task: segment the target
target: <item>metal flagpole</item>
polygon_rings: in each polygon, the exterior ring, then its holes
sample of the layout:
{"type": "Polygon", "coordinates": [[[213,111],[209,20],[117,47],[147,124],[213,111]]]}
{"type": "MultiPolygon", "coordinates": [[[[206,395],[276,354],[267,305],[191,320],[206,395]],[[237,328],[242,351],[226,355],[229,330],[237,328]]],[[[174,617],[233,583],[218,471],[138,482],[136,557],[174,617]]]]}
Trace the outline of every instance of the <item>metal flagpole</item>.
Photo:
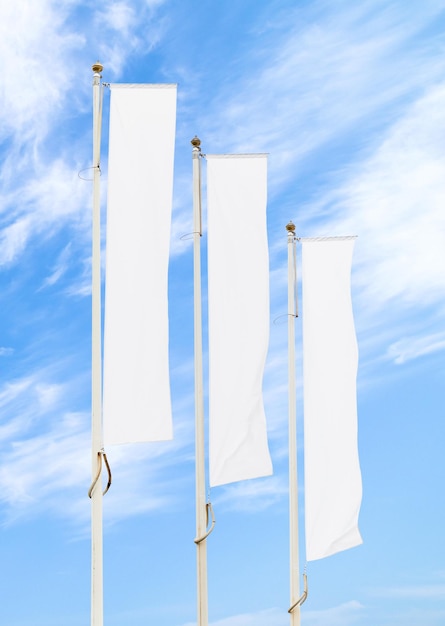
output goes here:
{"type": "Polygon", "coordinates": [[[102,101],[102,88],[100,83],[103,67],[100,63],[96,63],[92,66],[93,74],[93,214],[92,237],[92,472],[93,482],[90,492],[92,506],[91,581],[91,626],[103,626],[103,553],[102,520],[102,486],[99,474],[102,460],[102,445],[101,358],[101,267],[100,250],[101,246],[100,233],[100,156],[102,101]]]}
{"type": "Polygon", "coordinates": [[[207,557],[206,542],[207,511],[205,485],[205,455],[204,420],[202,338],[202,306],[201,283],[201,259],[200,240],[202,233],[201,204],[201,182],[200,141],[196,136],[191,142],[193,148],[192,152],[193,174],[193,204],[194,226],[193,238],[194,242],[194,351],[195,373],[195,455],[196,523],[197,569],[197,626],[208,626],[208,621],[207,557]]]}
{"type": "Polygon", "coordinates": [[[289,487],[290,541],[290,626],[300,626],[299,555],[298,499],[297,460],[297,435],[296,412],[296,388],[295,365],[295,319],[298,315],[296,294],[295,225],[291,222],[286,226],[288,247],[288,395],[289,427],[289,487]]]}

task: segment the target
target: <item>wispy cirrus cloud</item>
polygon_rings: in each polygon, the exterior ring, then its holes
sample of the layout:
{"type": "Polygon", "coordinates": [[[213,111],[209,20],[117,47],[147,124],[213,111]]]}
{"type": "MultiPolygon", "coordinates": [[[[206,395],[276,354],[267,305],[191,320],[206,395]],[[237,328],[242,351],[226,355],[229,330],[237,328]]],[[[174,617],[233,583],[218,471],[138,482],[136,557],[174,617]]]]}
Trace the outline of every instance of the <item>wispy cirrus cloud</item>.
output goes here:
{"type": "MultiPolygon", "coordinates": [[[[60,370],[56,363],[27,376],[4,384],[0,391],[0,502],[2,506],[2,523],[6,525],[50,512],[54,516],[68,520],[81,534],[89,528],[90,510],[87,494],[91,481],[91,417],[89,412],[71,410],[70,406],[75,404],[77,382],[75,378],[57,382],[56,376],[60,370]]],[[[176,427],[177,438],[173,441],[111,447],[107,452],[112,471],[119,479],[112,487],[104,502],[105,525],[113,525],[116,521],[145,512],[178,507],[185,486],[192,481],[192,471],[183,478],[171,479],[171,472],[181,463],[188,463],[192,468],[192,456],[188,439],[181,436],[181,432],[186,426],[179,423],[176,427]]],[[[106,481],[105,466],[102,474],[106,481]]]]}
{"type": "Polygon", "coordinates": [[[443,605],[443,599],[445,595],[445,586],[443,582],[443,572],[433,572],[428,576],[429,582],[424,578],[416,584],[411,583],[407,584],[389,585],[385,587],[369,589],[369,594],[374,598],[378,598],[380,606],[380,618],[375,614],[375,621],[390,626],[402,626],[407,623],[436,625],[442,624],[445,617],[445,609],[443,605]]]}
{"type": "MultiPolygon", "coordinates": [[[[91,466],[90,415],[82,413],[62,413],[55,422],[54,418],[42,433],[20,437],[3,447],[0,469],[0,499],[4,508],[4,523],[9,524],[20,519],[28,519],[49,511],[57,517],[69,520],[71,526],[76,527],[80,533],[89,531],[90,509],[87,493],[91,482],[91,466]]],[[[119,479],[111,488],[104,501],[104,522],[108,526],[120,520],[149,511],[164,510],[173,503],[172,481],[167,478],[163,479],[174,455],[165,455],[165,447],[160,453],[160,447],[148,444],[121,451],[114,449],[107,451],[112,470],[119,479]]],[[[104,466],[102,479],[106,481],[106,471],[104,466]]],[[[176,489],[179,483],[175,481],[176,489]]]]}
{"type": "MultiPolygon", "coordinates": [[[[3,114],[0,124],[0,136],[12,135],[18,144],[40,141],[48,131],[48,127],[55,114],[61,115],[61,105],[66,97],[66,88],[64,81],[56,79],[61,68],[70,66],[69,59],[73,52],[84,44],[84,38],[80,32],[76,32],[66,21],[70,11],[70,2],[56,3],[52,0],[43,0],[38,3],[2,3],[0,9],[0,56],[3,68],[1,97],[3,114]]],[[[33,156],[33,148],[29,151],[33,156]]],[[[12,174],[17,170],[13,167],[12,174]]]]}
{"type": "Polygon", "coordinates": [[[89,214],[91,202],[91,185],[78,179],[77,172],[89,164],[91,154],[84,155],[83,133],[74,135],[70,118],[91,112],[91,78],[86,80],[92,62],[99,56],[107,57],[107,77],[118,76],[130,55],[144,53],[159,42],[163,28],[154,21],[156,9],[164,3],[160,0],[131,2],[112,2],[105,13],[100,9],[88,19],[82,10],[89,3],[65,1],[43,0],[38,3],[2,3],[0,10],[0,54],[3,70],[0,98],[3,114],[0,123],[0,138],[7,146],[1,168],[2,196],[0,200],[0,266],[10,266],[18,261],[32,238],[38,236],[51,237],[68,223],[85,239],[85,220],[89,214]],[[97,47],[93,52],[87,48],[91,28],[96,28],[95,40],[97,47]],[[78,23],[81,14],[84,24],[78,23]]]}
{"type": "Polygon", "coordinates": [[[0,136],[13,135],[19,144],[43,139],[55,123],[68,114],[64,106],[71,97],[79,104],[83,98],[82,107],[89,110],[90,104],[86,97],[91,92],[91,80],[83,80],[96,56],[111,52],[113,58],[107,63],[107,74],[112,75],[118,73],[128,58],[135,54],[135,48],[142,48],[145,54],[147,41],[151,41],[154,46],[159,39],[159,28],[153,20],[157,8],[163,4],[163,0],[129,2],[114,0],[107,5],[107,11],[91,9],[88,2],[42,0],[38,3],[20,2],[2,4],[0,8],[0,54],[3,70],[0,96],[3,113],[0,123],[0,136]],[[95,50],[90,49],[90,34],[94,31],[95,50]]]}
{"type": "Polygon", "coordinates": [[[326,609],[314,610],[306,610],[304,613],[304,619],[308,626],[349,626],[360,625],[365,608],[359,601],[352,600],[335,607],[326,609]]]}
{"type": "Polygon", "coordinates": [[[389,346],[387,352],[387,358],[393,360],[396,364],[400,365],[412,360],[440,351],[445,350],[445,333],[435,333],[435,334],[418,337],[405,337],[389,346]]]}
{"type": "MultiPolygon", "coordinates": [[[[436,331],[439,315],[422,326],[405,312],[434,307],[443,310],[443,268],[445,264],[445,186],[445,139],[444,134],[445,88],[443,84],[444,59],[439,50],[436,28],[443,11],[442,3],[432,0],[415,8],[415,16],[401,13],[397,4],[365,2],[353,7],[342,2],[334,9],[324,1],[271,17],[264,9],[252,26],[263,43],[244,59],[250,69],[247,76],[236,67],[216,88],[205,117],[200,118],[204,152],[210,145],[212,151],[270,151],[270,246],[272,263],[286,246],[276,224],[294,219],[301,236],[359,234],[354,261],[354,301],[359,331],[366,326],[374,338],[361,337],[362,358],[368,351],[385,354],[388,345],[398,342],[398,334],[421,336],[436,331]],[[284,183],[294,181],[283,204],[277,197],[284,183]],[[286,19],[286,36],[279,39],[273,35],[286,19]],[[309,180],[300,178],[315,162],[317,171],[309,180]],[[388,326],[388,321],[402,318],[403,322],[388,326]],[[430,40],[421,35],[430,29],[430,40]]],[[[277,287],[275,274],[271,287],[277,287]]]]}
{"type": "Polygon", "coordinates": [[[445,104],[445,85],[437,85],[412,104],[405,113],[382,137],[380,144],[372,155],[351,169],[349,176],[340,187],[329,192],[322,201],[325,212],[331,213],[326,226],[332,233],[351,232],[360,236],[357,247],[357,272],[356,281],[366,298],[366,304],[374,312],[388,304],[421,307],[443,302],[443,268],[445,261],[445,216],[443,210],[445,202],[445,189],[443,182],[445,175],[445,137],[442,130],[445,104]]]}
{"type": "Polygon", "coordinates": [[[216,504],[224,506],[226,510],[248,511],[248,512],[264,510],[281,500],[288,494],[288,487],[282,477],[274,476],[262,479],[256,479],[235,483],[213,489],[213,498],[216,504]]]}
{"type": "Polygon", "coordinates": [[[403,98],[411,98],[423,92],[425,84],[432,84],[442,76],[443,60],[424,48],[416,49],[415,35],[431,25],[443,7],[437,2],[429,2],[419,10],[416,20],[401,18],[400,12],[387,7],[386,3],[364,2],[354,7],[342,2],[334,8],[323,2],[316,2],[304,10],[299,7],[290,14],[279,14],[263,30],[264,46],[255,48],[254,57],[248,59],[252,65],[250,76],[232,74],[211,102],[212,114],[205,122],[208,142],[219,147],[230,141],[231,151],[254,150],[269,150],[273,146],[272,189],[288,178],[295,178],[297,166],[312,152],[349,129],[358,135],[362,124],[372,115],[374,131],[395,120],[403,105],[403,98]],[[276,25],[284,20],[289,26],[285,38],[274,38],[276,25]],[[221,124],[226,129],[223,136],[220,131],[221,124]],[[220,109],[215,116],[214,108],[220,109]]]}
{"type": "MultiPolygon", "coordinates": [[[[356,601],[351,601],[338,606],[321,610],[304,610],[303,617],[304,623],[310,626],[352,626],[360,624],[360,620],[363,614],[364,606],[356,601]]],[[[241,614],[225,618],[211,622],[211,626],[272,626],[286,626],[289,622],[289,615],[284,609],[273,608],[252,613],[241,614]]],[[[183,625],[186,626],[193,626],[192,622],[183,625]]]]}
{"type": "Polygon", "coordinates": [[[36,398],[33,394],[33,388],[38,380],[34,375],[29,375],[17,380],[6,382],[0,391],[0,405],[2,416],[0,423],[0,442],[4,443],[20,433],[25,433],[29,428],[33,420],[36,413],[36,398]]]}
{"type": "Polygon", "coordinates": [[[418,599],[441,600],[445,597],[445,583],[432,583],[430,584],[410,585],[394,587],[390,587],[374,590],[373,594],[386,598],[403,598],[418,599]]]}
{"type": "Polygon", "coordinates": [[[119,77],[129,59],[133,56],[139,54],[146,54],[157,46],[165,33],[165,27],[164,18],[160,18],[156,10],[164,4],[166,0],[139,0],[129,2],[128,0],[113,0],[107,7],[105,14],[102,7],[94,12],[93,22],[95,29],[103,29],[100,37],[97,42],[97,54],[101,60],[105,60],[106,75],[119,77]]]}
{"type": "Polygon", "coordinates": [[[7,266],[17,262],[32,237],[39,235],[47,238],[58,232],[68,223],[85,233],[90,218],[88,210],[91,189],[89,185],[79,179],[77,174],[78,168],[69,163],[69,160],[58,159],[50,164],[44,162],[37,164],[31,175],[25,179],[24,185],[6,197],[3,222],[4,226],[0,233],[0,266],[7,266]],[[6,217],[6,208],[8,212],[6,217]]]}
{"type": "Polygon", "coordinates": [[[64,248],[57,258],[54,266],[49,276],[46,277],[42,285],[41,289],[52,286],[58,282],[63,276],[69,267],[69,263],[71,256],[72,245],[69,242],[64,248]]]}
{"type": "MultiPolygon", "coordinates": [[[[269,609],[253,613],[247,613],[229,617],[219,620],[210,622],[211,626],[271,626],[272,623],[275,626],[286,626],[289,622],[289,615],[277,609],[269,609]]],[[[182,626],[194,626],[194,623],[187,623],[182,626]]]]}
{"type": "MultiPolygon", "coordinates": [[[[50,418],[45,426],[40,418],[41,433],[29,432],[30,424],[18,419],[15,423],[21,428],[13,428],[13,423],[0,431],[3,439],[0,469],[0,501],[3,507],[3,525],[50,512],[57,517],[69,520],[71,525],[83,532],[89,528],[90,514],[87,492],[91,482],[91,465],[90,416],[84,413],[72,413],[64,412],[50,418]]],[[[112,449],[107,451],[112,470],[119,479],[111,488],[104,502],[105,522],[107,526],[117,521],[149,511],[162,510],[177,505],[179,480],[171,481],[168,469],[177,462],[178,456],[175,444],[157,445],[147,444],[131,447],[131,451],[112,449]],[[170,451],[166,455],[166,445],[170,451]]],[[[106,481],[105,466],[102,474],[106,481]]]]}

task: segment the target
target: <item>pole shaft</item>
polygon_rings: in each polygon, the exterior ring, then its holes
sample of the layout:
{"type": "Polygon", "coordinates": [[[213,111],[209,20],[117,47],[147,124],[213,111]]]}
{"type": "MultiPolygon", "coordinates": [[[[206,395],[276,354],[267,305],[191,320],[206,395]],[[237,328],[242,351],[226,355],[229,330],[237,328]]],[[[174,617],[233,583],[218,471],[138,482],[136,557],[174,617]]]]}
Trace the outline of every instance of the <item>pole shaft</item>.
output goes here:
{"type": "MultiPolygon", "coordinates": [[[[92,238],[92,478],[96,476],[98,464],[98,455],[102,448],[101,364],[101,266],[100,249],[101,245],[100,236],[100,163],[101,103],[100,66],[96,65],[93,68],[93,211],[92,238]]],[[[91,524],[92,528],[91,553],[91,626],[103,626],[103,549],[102,526],[102,487],[99,479],[91,495],[91,524]]]]}
{"type": "MultiPolygon", "coordinates": [[[[205,533],[207,524],[206,511],[205,470],[204,404],[203,395],[202,318],[201,267],[201,250],[200,246],[201,230],[201,169],[199,144],[194,145],[192,154],[193,172],[194,263],[194,352],[195,374],[195,459],[196,467],[195,471],[196,505],[196,538],[202,537],[205,533]]],[[[208,626],[208,620],[207,553],[206,538],[197,544],[197,626],[208,626]]]]}
{"type": "MultiPolygon", "coordinates": [[[[288,387],[289,433],[289,512],[290,534],[290,606],[293,606],[300,596],[299,583],[299,537],[298,514],[298,487],[297,464],[297,422],[296,399],[295,350],[296,285],[295,249],[295,236],[293,231],[288,231],[288,387]]],[[[300,626],[300,607],[296,606],[290,614],[290,626],[300,626]]]]}

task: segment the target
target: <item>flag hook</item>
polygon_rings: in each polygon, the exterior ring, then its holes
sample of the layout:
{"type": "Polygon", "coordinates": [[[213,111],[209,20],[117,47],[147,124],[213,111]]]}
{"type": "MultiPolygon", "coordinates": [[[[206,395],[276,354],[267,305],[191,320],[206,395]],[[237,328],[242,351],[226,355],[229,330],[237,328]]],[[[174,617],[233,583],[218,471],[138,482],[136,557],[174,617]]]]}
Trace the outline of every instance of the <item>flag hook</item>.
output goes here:
{"type": "Polygon", "coordinates": [[[300,606],[306,601],[308,594],[308,593],[307,575],[305,571],[303,574],[304,584],[304,589],[302,594],[298,600],[288,609],[288,613],[292,613],[292,612],[296,607],[300,605],[300,606]]]}
{"type": "Polygon", "coordinates": [[[214,528],[216,522],[214,513],[212,505],[210,501],[206,503],[206,518],[207,524],[208,526],[209,518],[209,512],[211,516],[211,525],[210,527],[205,534],[198,538],[195,538],[194,541],[197,545],[203,541],[210,535],[214,528]]]}
{"type": "Polygon", "coordinates": [[[93,178],[88,178],[84,176],[83,177],[83,173],[91,170],[98,170],[100,175],[102,175],[101,169],[100,168],[100,164],[97,165],[81,169],[78,173],[78,178],[82,180],[90,182],[93,181],[93,178]]]}
{"type": "Polygon", "coordinates": [[[192,240],[194,235],[198,233],[201,237],[201,232],[197,231],[194,232],[188,233],[187,233],[183,235],[179,238],[181,241],[192,240]]]}
{"type": "Polygon", "coordinates": [[[104,450],[98,451],[98,467],[96,475],[92,483],[88,492],[88,495],[91,500],[92,494],[101,474],[102,468],[102,456],[105,463],[107,470],[108,476],[108,480],[107,485],[102,495],[105,495],[109,489],[112,483],[112,476],[110,466],[108,462],[107,456],[104,450]]]}

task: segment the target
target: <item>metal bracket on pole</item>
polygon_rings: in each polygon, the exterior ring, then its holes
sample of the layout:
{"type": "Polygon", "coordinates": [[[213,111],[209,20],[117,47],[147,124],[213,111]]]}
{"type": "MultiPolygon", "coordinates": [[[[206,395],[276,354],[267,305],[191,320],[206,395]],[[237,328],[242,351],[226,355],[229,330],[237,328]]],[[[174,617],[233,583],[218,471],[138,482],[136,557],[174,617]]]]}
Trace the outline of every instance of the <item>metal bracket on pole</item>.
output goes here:
{"type": "Polygon", "coordinates": [[[308,593],[307,574],[305,573],[303,574],[304,584],[304,590],[302,594],[298,600],[288,609],[288,613],[292,613],[292,612],[297,606],[301,606],[305,601],[307,599],[308,593]]]}
{"type": "Polygon", "coordinates": [[[98,467],[96,475],[92,483],[88,492],[88,495],[91,500],[92,494],[95,487],[100,477],[102,469],[102,456],[108,473],[108,480],[107,485],[102,495],[105,495],[109,489],[112,483],[112,478],[110,466],[108,462],[106,453],[103,450],[98,452],[98,467]]]}
{"type": "Polygon", "coordinates": [[[199,544],[200,543],[208,537],[214,529],[216,521],[214,513],[213,508],[210,502],[209,501],[206,505],[207,526],[208,525],[209,517],[209,513],[210,511],[211,519],[211,525],[210,527],[204,535],[198,538],[194,539],[195,544],[199,544]]]}

